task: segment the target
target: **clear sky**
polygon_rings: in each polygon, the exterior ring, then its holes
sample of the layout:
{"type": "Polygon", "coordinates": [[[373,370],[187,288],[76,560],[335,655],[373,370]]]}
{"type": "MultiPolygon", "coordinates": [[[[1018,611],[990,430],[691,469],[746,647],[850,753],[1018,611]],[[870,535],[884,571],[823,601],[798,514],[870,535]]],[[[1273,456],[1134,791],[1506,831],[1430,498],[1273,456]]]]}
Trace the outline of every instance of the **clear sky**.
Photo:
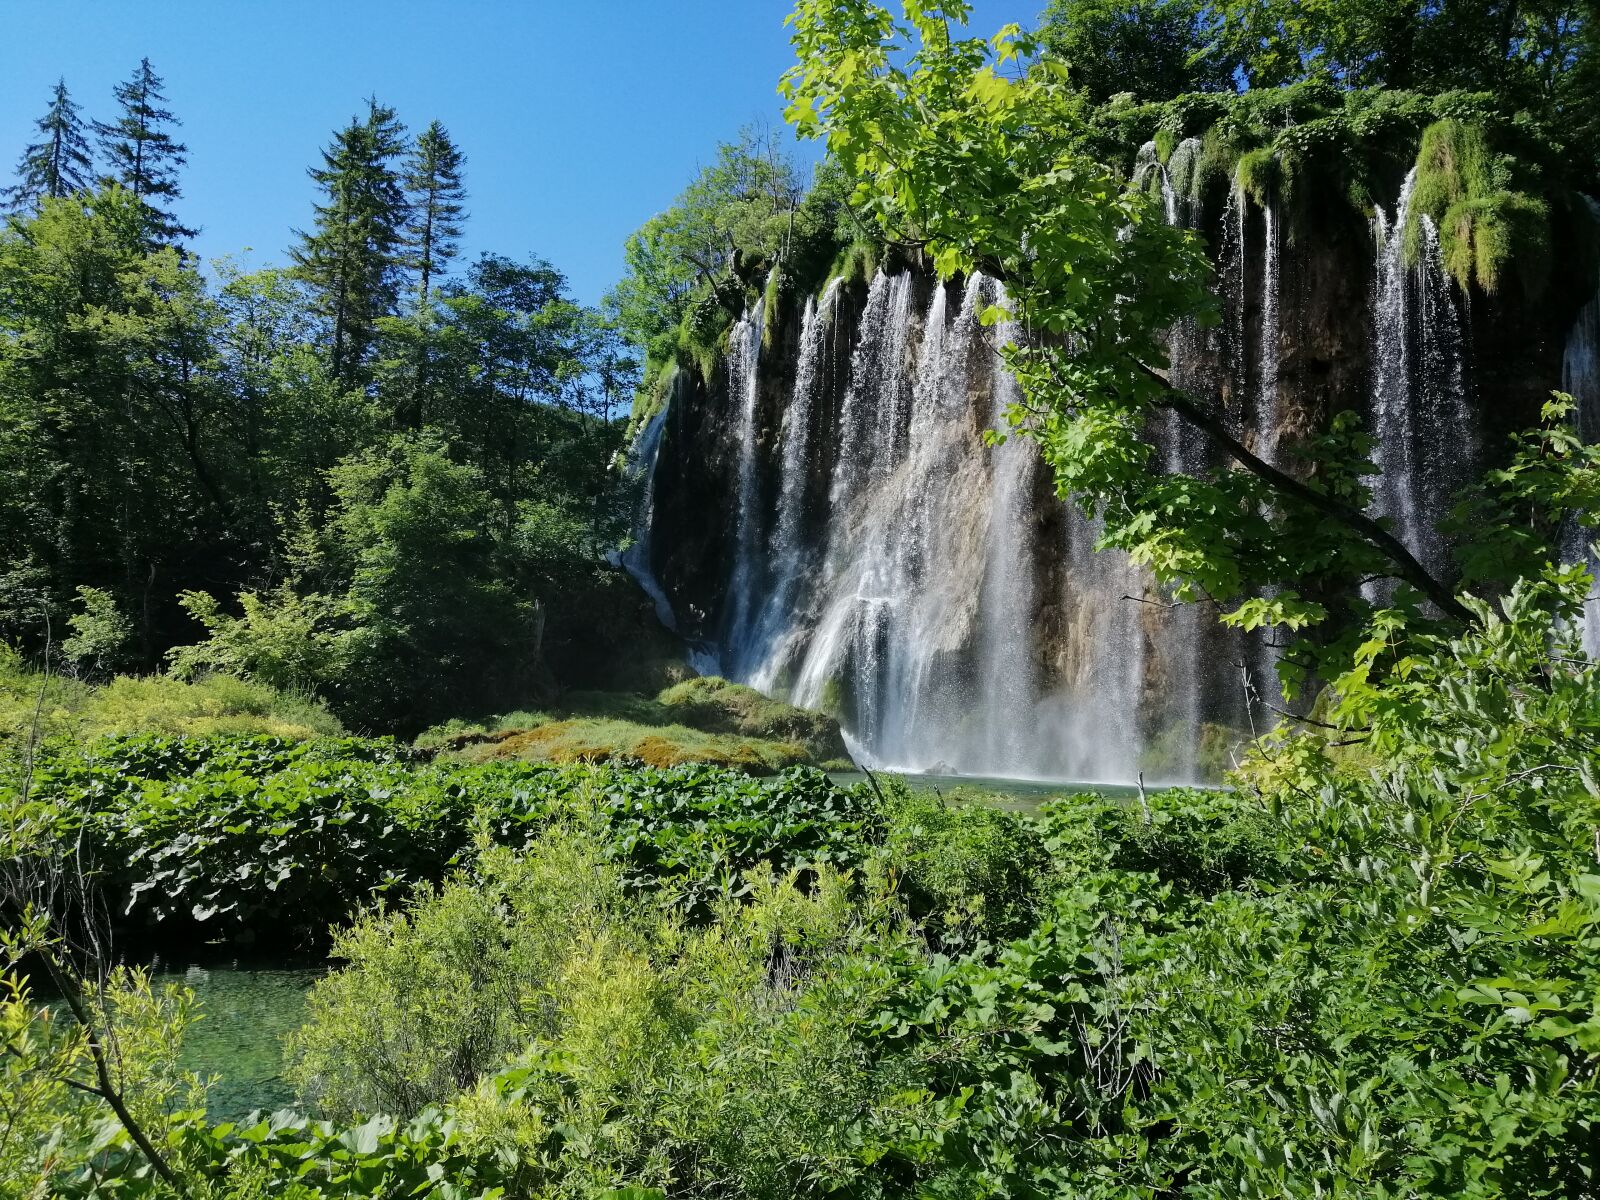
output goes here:
{"type": "MultiPolygon", "coordinates": [[[[568,275],[578,300],[596,303],[621,271],[621,241],[648,217],[666,207],[716,145],[753,120],[782,124],[775,82],[791,60],[783,0],[116,0],[13,0],[4,6],[5,37],[0,40],[0,172],[6,179],[60,75],[89,118],[112,115],[111,91],[147,54],[166,81],[169,105],[181,119],[190,157],[180,217],[202,229],[195,248],[205,257],[251,249],[254,266],[283,261],[293,230],[309,222],[314,189],[305,172],[333,130],[356,114],[369,93],[394,106],[413,130],[439,118],[466,152],[471,216],[464,249],[545,257],[568,275]]],[[[1029,22],[1045,0],[977,0],[973,27],[987,34],[1009,20],[1029,22]]]]}

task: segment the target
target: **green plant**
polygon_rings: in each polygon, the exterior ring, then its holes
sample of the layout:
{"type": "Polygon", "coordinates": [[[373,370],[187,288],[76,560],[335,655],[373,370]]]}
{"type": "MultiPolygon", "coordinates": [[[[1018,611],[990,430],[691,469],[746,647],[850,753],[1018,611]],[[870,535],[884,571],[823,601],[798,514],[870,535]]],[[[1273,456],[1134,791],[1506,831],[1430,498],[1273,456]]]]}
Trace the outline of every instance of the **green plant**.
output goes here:
{"type": "MultiPolygon", "coordinates": [[[[877,834],[879,817],[866,789],[839,789],[817,770],[798,768],[761,780],[738,770],[691,765],[663,769],[506,763],[419,763],[416,754],[389,741],[134,737],[106,739],[82,751],[56,745],[32,780],[34,798],[47,806],[60,839],[82,839],[119,928],[142,937],[208,935],[317,946],[332,926],[380,895],[398,899],[417,887],[436,883],[477,853],[475,830],[516,849],[534,843],[549,823],[571,818],[592,821],[603,851],[634,893],[667,888],[694,912],[737,883],[739,872],[764,861],[783,870],[858,863],[877,834]]],[[[0,792],[0,805],[15,805],[15,790],[0,792]]]]}
{"type": "Polygon", "coordinates": [[[961,947],[977,941],[999,943],[1020,935],[1036,924],[1057,882],[1043,827],[1033,818],[991,807],[983,796],[958,793],[948,801],[931,793],[914,791],[901,781],[886,784],[887,800],[883,863],[910,913],[947,947],[961,947]]]}

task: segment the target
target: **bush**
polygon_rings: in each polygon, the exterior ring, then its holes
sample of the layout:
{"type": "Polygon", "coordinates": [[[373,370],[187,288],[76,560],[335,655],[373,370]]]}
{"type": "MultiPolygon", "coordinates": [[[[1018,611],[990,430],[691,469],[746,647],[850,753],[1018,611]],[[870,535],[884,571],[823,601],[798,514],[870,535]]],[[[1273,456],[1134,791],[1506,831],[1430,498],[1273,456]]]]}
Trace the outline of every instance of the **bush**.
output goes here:
{"type": "Polygon", "coordinates": [[[1058,882],[1041,823],[1029,817],[988,806],[982,796],[957,796],[954,804],[928,793],[913,791],[901,781],[891,781],[885,786],[888,799],[884,861],[911,915],[948,947],[958,947],[978,941],[1002,942],[1021,935],[1036,924],[1058,882]]]}
{"type": "Polygon", "coordinates": [[[227,735],[303,738],[342,734],[341,724],[321,705],[303,696],[222,675],[203,675],[188,682],[165,676],[116,676],[99,685],[34,671],[10,650],[0,645],[0,748],[39,736],[86,740],[101,736],[146,733],[194,736],[227,735]]]}
{"type": "MultiPolygon", "coordinates": [[[[80,752],[58,747],[44,759],[34,781],[34,799],[51,807],[57,839],[82,842],[122,931],[178,937],[266,939],[278,944],[320,945],[328,929],[377,896],[403,897],[416,887],[436,883],[476,853],[475,831],[516,849],[533,843],[553,820],[585,822],[631,891],[644,893],[667,885],[695,912],[736,884],[740,871],[764,861],[783,870],[859,862],[877,835],[879,817],[865,788],[839,789],[817,770],[797,768],[762,781],[739,771],[696,765],[659,770],[613,766],[564,768],[517,763],[457,764],[418,762],[416,753],[383,740],[108,738],[80,752]]],[[[0,793],[0,804],[15,805],[15,796],[0,793]]]]}
{"type": "Polygon", "coordinates": [[[602,859],[595,844],[553,833],[541,836],[523,857],[492,850],[479,861],[475,873],[424,892],[402,912],[368,911],[335,938],[331,955],[347,964],[312,989],[307,1026],[293,1039],[294,1077],[306,1097],[343,1120],[378,1111],[412,1119],[430,1104],[472,1087],[533,1039],[548,1037],[556,1013],[558,977],[575,941],[594,934],[624,904],[620,873],[602,859]]]}

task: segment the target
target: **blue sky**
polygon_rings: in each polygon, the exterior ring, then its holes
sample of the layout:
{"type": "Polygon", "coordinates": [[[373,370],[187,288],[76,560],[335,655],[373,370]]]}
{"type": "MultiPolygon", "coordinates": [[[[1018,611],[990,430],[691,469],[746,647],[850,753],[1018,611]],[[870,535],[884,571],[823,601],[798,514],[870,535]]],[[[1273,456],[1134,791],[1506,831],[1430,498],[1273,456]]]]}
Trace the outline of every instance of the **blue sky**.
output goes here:
{"type": "MultiPolygon", "coordinates": [[[[669,202],[717,144],[751,120],[782,124],[775,81],[790,61],[783,0],[429,0],[12,0],[0,46],[0,169],[7,178],[59,74],[89,117],[111,115],[111,90],[147,54],[163,77],[190,152],[181,217],[203,229],[195,247],[206,257],[252,249],[250,264],[282,262],[294,228],[309,222],[314,189],[305,173],[334,128],[347,122],[370,93],[395,106],[413,130],[438,117],[467,153],[471,219],[465,249],[545,257],[568,275],[578,299],[596,303],[621,271],[621,244],[626,235],[669,202]]],[[[977,0],[974,27],[988,34],[1009,20],[1029,21],[1045,0],[977,0]]]]}

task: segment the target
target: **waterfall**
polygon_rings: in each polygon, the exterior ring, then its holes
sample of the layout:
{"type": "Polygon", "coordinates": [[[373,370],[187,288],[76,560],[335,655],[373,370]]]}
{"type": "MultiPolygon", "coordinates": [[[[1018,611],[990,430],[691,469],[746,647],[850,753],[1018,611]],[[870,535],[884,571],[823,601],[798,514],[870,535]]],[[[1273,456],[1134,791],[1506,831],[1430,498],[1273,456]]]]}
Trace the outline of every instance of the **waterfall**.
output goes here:
{"type": "MultiPolygon", "coordinates": [[[[1008,764],[1027,760],[1030,740],[1037,735],[1034,718],[1038,684],[1035,666],[1037,581],[1034,537],[1030,536],[1035,513],[1034,486],[1040,459],[1036,447],[1020,436],[1010,436],[991,452],[993,477],[983,586],[980,601],[978,676],[980,703],[999,718],[988,721],[985,751],[990,773],[1004,773],[1008,764]]],[[[990,353],[988,385],[992,395],[990,426],[1003,433],[1009,429],[1007,411],[1021,402],[1020,388],[998,353],[990,353]]],[[[970,305],[1004,304],[1004,290],[979,284],[970,305]]],[[[1002,345],[1016,341],[1017,329],[1008,323],[995,327],[995,340],[1002,345]]]]}
{"type": "Polygon", "coordinates": [[[1465,376],[1465,342],[1450,280],[1442,266],[1436,229],[1425,214],[1417,218],[1417,262],[1408,265],[1405,245],[1416,173],[1414,168],[1403,184],[1392,222],[1380,206],[1375,211],[1376,262],[1373,286],[1373,323],[1372,430],[1376,440],[1374,510],[1392,521],[1397,535],[1430,572],[1448,574],[1449,549],[1437,528],[1448,507],[1451,493],[1465,482],[1475,458],[1475,439],[1465,376]]]}
{"type": "MultiPolygon", "coordinates": [[[[1182,762],[1184,771],[1191,770],[1197,756],[1211,664],[1206,661],[1205,632],[1210,617],[1193,604],[1171,604],[1152,610],[1160,615],[1160,628],[1150,642],[1150,654],[1159,661],[1163,698],[1160,726],[1155,732],[1166,750],[1162,758],[1182,762]]],[[[1201,142],[1191,137],[1175,148],[1166,168],[1158,164],[1165,216],[1170,225],[1196,229],[1204,223],[1201,198],[1196,189],[1201,142]]],[[[1210,337],[1194,318],[1183,318],[1168,333],[1169,380],[1176,387],[1204,398],[1213,391],[1215,382],[1209,370],[1210,337]]],[[[1203,434],[1169,410],[1159,434],[1166,470],[1174,474],[1203,472],[1209,451],[1203,434]]],[[[1122,572],[1096,567],[1088,576],[1104,585],[1124,584],[1113,602],[1118,609],[1137,610],[1143,606],[1125,596],[1143,597],[1144,585],[1122,572]]],[[[1133,637],[1118,621],[1142,621],[1141,614],[1123,612],[1101,632],[1118,645],[1133,637]]],[[[1102,687],[1110,687],[1112,694],[1128,690],[1111,684],[1103,664],[1095,664],[1094,672],[1102,687]]],[[[1075,546],[1092,546],[1097,533],[1079,530],[1075,546]]],[[[1074,560],[1074,570],[1087,569],[1087,564],[1074,560]]],[[[1133,746],[1142,746],[1142,739],[1135,736],[1133,746]]]]}
{"type": "Polygon", "coordinates": [[[641,430],[630,453],[627,468],[631,480],[642,483],[634,521],[635,536],[633,541],[619,556],[620,565],[627,571],[651,600],[658,619],[669,631],[677,628],[676,617],[671,603],[655,574],[652,555],[657,461],[673,397],[678,388],[680,375],[674,372],[667,399],[641,430]]]}
{"type": "Polygon", "coordinates": [[[836,279],[829,283],[820,299],[808,297],[804,309],[798,359],[790,402],[784,413],[780,434],[781,454],[778,509],[767,553],[773,585],[757,626],[755,642],[746,661],[757,664],[751,672],[751,683],[765,692],[777,689],[784,660],[783,639],[792,632],[805,569],[806,549],[804,522],[812,464],[811,431],[835,324],[835,312],[843,281],[836,279]]]}
{"type": "MultiPolygon", "coordinates": [[[[642,491],[640,538],[622,557],[656,602],[703,649],[691,661],[787,699],[836,714],[860,760],[890,767],[1067,780],[1196,779],[1234,735],[1261,728],[1276,697],[1274,636],[1219,628],[1205,607],[1173,604],[1145,569],[1117,550],[1095,551],[1105,523],[1050,494],[1048,473],[1030,437],[986,446],[983,430],[1001,426],[1020,393],[994,346],[1015,333],[982,327],[981,314],[1005,296],[994,279],[935,280],[927,272],[889,269],[861,285],[838,282],[782,315],[753,304],[729,333],[725,369],[673,389],[672,416],[655,415],[642,431],[633,455],[641,470],[663,463],[642,491]],[[764,351],[761,327],[770,318],[785,335],[764,351]],[[677,536],[651,539],[652,518],[677,536]],[[1239,685],[1249,675],[1262,696],[1239,685]]],[[[1434,571],[1449,569],[1437,522],[1476,456],[1471,369],[1462,299],[1441,265],[1438,231],[1413,207],[1414,174],[1391,206],[1374,211],[1369,311],[1356,321],[1305,303],[1306,287],[1349,267],[1308,246],[1285,204],[1255,206],[1240,187],[1202,188],[1202,146],[1189,138],[1163,164],[1152,143],[1140,148],[1133,179],[1170,223],[1218,241],[1216,289],[1226,319],[1216,332],[1184,320],[1167,332],[1168,382],[1225,414],[1229,429],[1269,461],[1299,469],[1285,434],[1319,413],[1369,404],[1374,440],[1373,507],[1434,571]],[[1370,378],[1353,381],[1349,363],[1370,362],[1370,378]]],[[[1600,295],[1574,328],[1566,349],[1565,385],[1580,401],[1586,437],[1600,433],[1600,295]]],[[[1187,473],[1227,469],[1218,451],[1194,429],[1163,414],[1150,418],[1151,465],[1187,473]]]]}
{"type": "Polygon", "coordinates": [[[1257,381],[1255,427],[1257,435],[1257,454],[1270,464],[1278,465],[1279,426],[1281,419],[1279,400],[1279,362],[1281,337],[1279,291],[1280,232],[1274,206],[1268,202],[1263,208],[1264,248],[1261,276],[1261,328],[1257,367],[1257,381]]]}
{"type": "Polygon", "coordinates": [[[723,639],[722,673],[732,676],[742,673],[751,638],[751,625],[761,570],[760,454],[759,437],[760,356],[765,303],[759,299],[734,326],[728,336],[727,370],[729,395],[738,405],[735,430],[737,452],[737,502],[734,531],[734,556],[728,584],[729,610],[723,639]]]}
{"type": "MultiPolygon", "coordinates": [[[[792,676],[795,703],[840,708],[855,744],[871,762],[910,769],[941,768],[969,773],[1054,774],[1070,768],[1042,701],[1035,618],[1044,596],[1038,572],[1035,486],[1040,466],[1036,447],[1020,436],[985,450],[983,428],[1005,427],[1005,410],[1020,399],[1016,384],[984,333],[980,314],[1004,299],[1000,286],[978,274],[967,279],[957,308],[949,288],[939,284],[918,313],[911,276],[880,276],[871,283],[840,419],[842,437],[830,492],[832,512],[815,600],[786,641],[792,669],[769,663],[766,681],[792,676]]],[[[1003,344],[1013,333],[1003,325],[989,334],[1003,344]]]]}
{"type": "Polygon", "coordinates": [[[906,273],[872,283],[858,351],[841,415],[841,427],[856,434],[842,437],[831,495],[835,513],[825,554],[822,615],[798,674],[794,699],[807,706],[827,704],[830,690],[845,692],[853,709],[852,732],[874,758],[899,765],[950,763],[931,742],[955,715],[952,675],[938,669],[940,656],[957,651],[966,639],[978,582],[971,574],[981,536],[972,497],[987,489],[976,475],[978,430],[969,413],[967,354],[975,333],[978,281],[969,282],[953,335],[945,287],[934,288],[912,371],[902,367],[913,338],[912,277],[906,273]]]}
{"type": "Polygon", "coordinates": [[[1072,631],[1073,666],[1062,690],[1045,705],[1050,724],[1061,731],[1063,753],[1056,768],[1081,779],[1132,781],[1139,774],[1144,740],[1141,717],[1144,707],[1145,664],[1149,656],[1144,620],[1148,607],[1141,603],[1147,587],[1143,574],[1122,552],[1095,550],[1103,526],[1071,507],[1065,523],[1068,628],[1072,631]]]}
{"type": "Polygon", "coordinates": [[[1234,379],[1244,380],[1247,370],[1246,327],[1246,311],[1248,288],[1248,254],[1247,231],[1248,201],[1242,189],[1235,183],[1229,190],[1223,215],[1218,270],[1219,284],[1225,315],[1227,367],[1234,379]]]}
{"type": "MultiPolygon", "coordinates": [[[[1600,289],[1581,310],[1565,344],[1562,367],[1562,389],[1577,401],[1577,426],[1580,437],[1587,443],[1600,442],[1600,289]]],[[[1600,531],[1579,526],[1574,522],[1567,534],[1563,557],[1568,562],[1586,561],[1593,576],[1600,580],[1600,558],[1596,555],[1594,546],[1600,531]]],[[[1600,609],[1593,600],[1586,607],[1582,624],[1584,648],[1591,658],[1600,660],[1600,609]]],[[[1592,220],[1600,227],[1600,204],[1586,195],[1585,199],[1592,220]]]]}

